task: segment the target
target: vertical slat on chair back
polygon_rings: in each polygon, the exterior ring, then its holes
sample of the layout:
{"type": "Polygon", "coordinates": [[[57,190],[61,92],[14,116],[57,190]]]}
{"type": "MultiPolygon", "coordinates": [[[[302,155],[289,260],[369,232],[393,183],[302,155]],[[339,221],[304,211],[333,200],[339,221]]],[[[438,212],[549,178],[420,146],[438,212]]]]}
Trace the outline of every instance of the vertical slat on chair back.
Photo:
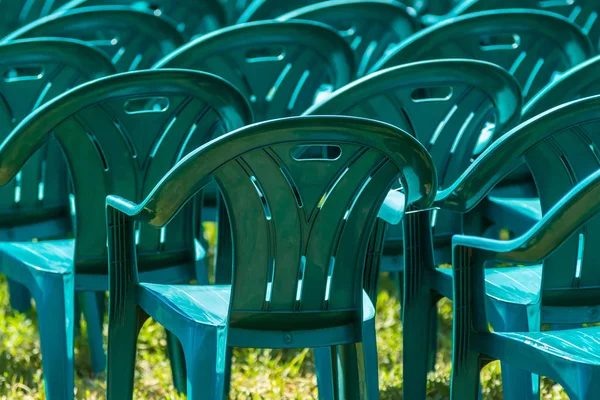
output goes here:
{"type": "Polygon", "coordinates": [[[593,49],[588,39],[582,31],[568,20],[556,14],[540,11],[502,10],[469,14],[448,20],[420,32],[406,40],[374,66],[374,70],[425,59],[463,58],[484,60],[502,66],[514,76],[521,85],[524,99],[528,100],[559,74],[582,62],[593,54],[593,49]]]}
{"type": "Polygon", "coordinates": [[[320,92],[328,93],[350,81],[353,74],[353,56],[350,49],[343,39],[331,29],[315,22],[262,22],[247,24],[221,30],[200,38],[179,49],[159,62],[154,68],[185,68],[213,73],[222,77],[236,86],[248,99],[253,109],[256,121],[299,115],[313,104],[320,92]]]}
{"type": "MultiPolygon", "coordinates": [[[[48,101],[81,83],[114,73],[114,67],[101,53],[80,42],[44,39],[39,41],[21,41],[0,45],[0,140],[4,140],[18,123],[30,113],[48,101]]],[[[37,152],[27,163],[10,185],[0,190],[0,207],[2,234],[5,240],[20,240],[65,234],[70,227],[70,215],[68,208],[67,174],[62,154],[56,143],[49,143],[37,152]],[[38,236],[28,236],[20,231],[24,226],[40,224],[47,223],[46,229],[38,225],[37,233],[27,232],[38,236]],[[55,220],[56,224],[49,222],[55,220]]]]}
{"type": "MultiPolygon", "coordinates": [[[[43,126],[46,131],[38,135],[53,133],[61,146],[68,163],[75,192],[76,222],[76,266],[81,272],[106,273],[106,231],[102,227],[105,221],[104,204],[107,195],[114,194],[141,201],[174,164],[198,145],[232,129],[242,126],[250,120],[250,113],[242,97],[231,85],[214,76],[189,71],[165,70],[117,75],[80,87],[58,99],[27,119],[13,134],[24,138],[36,127],[43,126]]],[[[190,207],[167,227],[159,231],[145,227],[137,235],[136,240],[141,258],[140,269],[147,270],[170,264],[191,262],[193,258],[193,223],[190,207]]]]}
{"type": "Polygon", "coordinates": [[[184,43],[183,37],[172,24],[147,11],[137,11],[125,6],[115,7],[89,7],[59,12],[48,18],[41,19],[23,27],[5,38],[3,42],[23,38],[46,37],[64,37],[82,40],[104,52],[111,60],[119,72],[129,71],[149,68],[157,61],[184,43]]]}

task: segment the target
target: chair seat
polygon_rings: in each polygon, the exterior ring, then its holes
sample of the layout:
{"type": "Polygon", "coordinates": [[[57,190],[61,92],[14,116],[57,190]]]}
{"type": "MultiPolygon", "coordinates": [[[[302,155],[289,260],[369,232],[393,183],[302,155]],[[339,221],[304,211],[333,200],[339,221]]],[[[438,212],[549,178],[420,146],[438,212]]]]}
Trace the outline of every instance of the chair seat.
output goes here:
{"type": "MultiPolygon", "coordinates": [[[[147,283],[141,283],[140,303],[148,310],[157,310],[166,306],[187,319],[203,325],[218,326],[224,325],[227,319],[231,293],[231,285],[174,285],[147,283]]],[[[375,309],[368,295],[363,291],[363,321],[374,318],[375,309]]]]}
{"type": "Polygon", "coordinates": [[[73,269],[73,263],[75,242],[72,238],[65,240],[58,240],[34,242],[0,242],[0,252],[9,257],[28,267],[38,271],[56,274],[69,274],[73,269]]]}
{"type": "Polygon", "coordinates": [[[572,362],[600,366],[600,327],[590,327],[565,330],[541,332],[495,332],[492,334],[507,338],[522,345],[572,362]]]}
{"type": "MultiPolygon", "coordinates": [[[[512,267],[500,268],[488,268],[485,270],[486,292],[491,299],[508,303],[527,305],[536,303],[539,299],[541,289],[542,277],[542,265],[537,265],[533,266],[512,267]]],[[[438,271],[450,277],[452,276],[452,269],[446,268],[437,268],[438,271]]]]}
{"type": "Polygon", "coordinates": [[[487,214],[494,222],[519,234],[523,233],[542,219],[542,212],[539,198],[514,198],[494,196],[489,196],[487,206],[487,214]]]}

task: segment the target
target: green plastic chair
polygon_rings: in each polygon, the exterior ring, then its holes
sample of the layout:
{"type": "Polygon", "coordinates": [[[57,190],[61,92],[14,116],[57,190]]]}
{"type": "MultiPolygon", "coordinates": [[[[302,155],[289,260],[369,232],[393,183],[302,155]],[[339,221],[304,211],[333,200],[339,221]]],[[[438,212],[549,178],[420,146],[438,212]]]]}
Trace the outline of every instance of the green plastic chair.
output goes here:
{"type": "Polygon", "coordinates": [[[504,381],[506,398],[538,398],[528,391],[533,379],[526,371],[548,376],[562,384],[571,399],[596,399],[600,394],[596,379],[599,370],[597,328],[587,330],[582,328],[559,331],[541,331],[541,324],[580,324],[597,322],[599,316],[597,253],[595,242],[598,230],[599,163],[597,155],[600,95],[565,104],[525,122],[491,145],[450,189],[438,193],[435,204],[456,212],[465,212],[476,206],[513,167],[513,159],[523,159],[529,166],[540,191],[543,219],[523,235],[508,241],[458,236],[454,238],[453,270],[436,271],[450,277],[454,273],[454,281],[446,280],[447,287],[454,295],[454,333],[452,397],[456,399],[476,399],[479,370],[488,360],[499,359],[507,366],[517,367],[523,372],[522,380],[504,381]],[[484,270],[484,264],[495,261],[526,266],[484,270]],[[505,286],[495,286],[491,281],[496,274],[504,274],[505,286]],[[509,329],[497,329],[497,324],[503,320],[509,329]]]}
{"type": "Polygon", "coordinates": [[[542,11],[514,10],[491,11],[474,13],[450,19],[419,32],[400,44],[373,67],[372,71],[414,61],[445,58],[467,58],[478,59],[495,63],[507,69],[520,83],[525,100],[529,99],[558,74],[584,61],[593,54],[593,49],[588,39],[581,30],[567,19],[556,14],[542,11]]]}
{"type": "Polygon", "coordinates": [[[600,4],[594,0],[563,0],[556,1],[522,0],[466,0],[459,3],[451,10],[446,14],[433,12],[438,15],[424,17],[423,22],[427,24],[438,22],[443,19],[462,14],[488,10],[513,8],[542,10],[559,14],[567,18],[579,26],[590,39],[595,49],[600,49],[600,26],[599,21],[597,21],[600,10],[600,4]]]}
{"type": "Polygon", "coordinates": [[[19,29],[3,39],[3,43],[22,38],[47,37],[64,37],[82,40],[89,44],[102,50],[112,61],[118,71],[122,72],[148,68],[160,59],[184,43],[183,37],[173,25],[149,12],[133,10],[129,7],[114,7],[93,7],[62,11],[34,22],[19,29]]]}
{"type": "Polygon", "coordinates": [[[415,12],[403,5],[383,0],[331,0],[304,7],[276,18],[283,21],[294,19],[313,20],[327,24],[337,29],[350,45],[356,56],[357,76],[361,77],[391,48],[420,29],[419,25],[415,18],[415,12]]]}
{"type": "MultiPolygon", "coordinates": [[[[210,74],[179,70],[162,70],[124,73],[84,84],[60,96],[33,112],[18,125],[0,147],[0,183],[7,186],[29,158],[50,139],[56,139],[66,158],[73,184],[75,210],[75,240],[67,240],[20,243],[0,243],[0,250],[3,254],[1,272],[30,289],[37,304],[46,394],[47,399],[73,399],[73,301],[75,292],[108,291],[106,234],[104,216],[104,200],[108,193],[118,193],[141,201],[169,168],[194,148],[217,136],[251,122],[251,111],[241,94],[225,81],[210,74]]],[[[188,282],[197,277],[195,271],[197,245],[189,247],[190,232],[194,231],[196,207],[187,207],[169,228],[160,231],[136,228],[136,250],[140,258],[140,276],[143,281],[167,283],[188,282]]]]}
{"type": "Polygon", "coordinates": [[[225,10],[226,16],[227,14],[227,19],[228,25],[234,25],[247,6],[253,0],[219,0],[225,10]]]}
{"type": "Polygon", "coordinates": [[[70,0],[56,0],[52,1],[42,0],[10,0],[2,3],[0,14],[0,38],[23,26],[37,19],[45,17],[49,15],[59,7],[68,2],[70,0]]]}
{"type": "MultiPolygon", "coordinates": [[[[319,99],[350,82],[354,74],[354,57],[350,48],[334,30],[322,24],[310,21],[296,21],[284,22],[262,21],[229,27],[209,34],[185,45],[158,62],[154,68],[186,68],[214,73],[234,84],[247,98],[252,107],[255,120],[259,121],[299,115],[319,99]]],[[[225,209],[220,207],[216,189],[213,185],[205,191],[206,206],[217,207],[218,233],[218,247],[215,270],[216,283],[231,283],[231,235],[225,209]]]]}
{"type": "Polygon", "coordinates": [[[322,24],[310,21],[292,21],[286,22],[262,21],[229,27],[204,36],[183,46],[159,61],[153,68],[182,68],[199,70],[216,74],[227,80],[235,86],[245,95],[252,107],[255,118],[258,121],[299,115],[319,99],[350,82],[354,74],[354,57],[348,45],[334,30],[322,24]]]}
{"type": "Polygon", "coordinates": [[[320,2],[319,0],[251,0],[245,9],[238,19],[237,24],[262,20],[269,20],[274,19],[290,11],[320,2]]]}
{"type": "MultiPolygon", "coordinates": [[[[424,147],[408,134],[389,125],[366,119],[327,116],[288,118],[251,125],[217,139],[196,150],[170,171],[143,201],[136,204],[125,198],[110,195],[107,199],[111,287],[110,293],[108,399],[132,398],[136,339],[140,325],[150,316],[175,334],[183,344],[188,374],[188,399],[222,399],[225,392],[226,352],[227,347],[290,348],[324,347],[342,343],[355,344],[360,371],[347,371],[347,377],[357,376],[351,383],[361,387],[345,394],[344,398],[378,398],[377,357],[373,304],[361,287],[369,237],[381,205],[391,185],[401,178],[409,206],[427,207],[434,196],[436,184],[435,168],[424,147]],[[162,229],[188,200],[212,179],[218,182],[230,212],[235,249],[233,284],[199,286],[141,283],[133,242],[135,224],[162,229]],[[311,147],[325,147],[325,151],[312,151],[311,147]]],[[[334,398],[334,387],[319,391],[322,398],[334,398]]]]}
{"type": "MultiPolygon", "coordinates": [[[[523,120],[532,118],[554,107],[567,102],[594,95],[600,94],[600,55],[572,68],[544,88],[525,105],[522,112],[523,120]]],[[[518,235],[523,234],[542,218],[542,212],[539,197],[508,197],[490,196],[485,204],[485,213],[489,219],[518,235]]]]}
{"type": "MultiPolygon", "coordinates": [[[[356,81],[337,91],[328,99],[308,110],[305,114],[316,115],[351,115],[376,119],[389,123],[406,131],[418,139],[430,153],[439,172],[438,181],[439,189],[448,188],[472,163],[472,151],[483,128],[492,116],[496,123],[496,133],[503,132],[507,127],[514,126],[519,119],[522,102],[519,86],[506,70],[490,63],[471,60],[435,60],[414,63],[379,71],[356,81]]],[[[419,384],[420,374],[426,375],[427,367],[421,364],[424,358],[423,348],[415,344],[423,340],[420,331],[412,328],[420,326],[423,317],[419,305],[425,301],[418,288],[421,273],[410,268],[404,270],[404,260],[412,254],[406,250],[407,242],[401,226],[395,227],[388,229],[378,229],[372,238],[372,243],[381,243],[385,234],[381,271],[399,273],[403,315],[404,364],[412,367],[405,369],[404,388],[411,394],[412,385],[419,384]]],[[[436,264],[451,263],[451,239],[453,234],[465,231],[465,219],[459,214],[433,211],[428,229],[434,233],[436,264]]],[[[365,277],[365,288],[374,302],[377,294],[378,263],[374,262],[370,267],[372,271],[365,277]]],[[[438,313],[432,312],[430,318],[431,330],[436,331],[438,313]]],[[[435,349],[431,349],[428,365],[435,363],[435,349]]],[[[423,265],[412,265],[409,258],[407,267],[420,269],[423,265]]],[[[432,334],[432,348],[437,342],[436,335],[432,334]]],[[[315,353],[317,364],[324,355],[315,353]]],[[[405,398],[425,398],[414,395],[405,398]]]]}
{"type": "MultiPolygon", "coordinates": [[[[45,39],[31,40],[27,39],[0,45],[0,128],[0,141],[4,140],[16,125],[32,111],[54,97],[81,83],[115,73],[114,67],[104,55],[82,42],[65,39],[45,39]]],[[[67,184],[67,172],[60,149],[56,144],[50,143],[43,147],[27,161],[11,185],[0,189],[0,241],[9,242],[66,237],[72,230],[72,220],[69,208],[69,196],[67,184]]],[[[104,370],[105,362],[101,331],[94,331],[93,319],[98,315],[94,305],[97,301],[88,293],[82,293],[79,299],[87,320],[93,372],[98,373],[104,370]]],[[[31,309],[31,297],[27,289],[16,282],[9,280],[9,287],[11,306],[22,313],[31,309]]]]}
{"type": "Polygon", "coordinates": [[[186,40],[216,30],[226,25],[226,16],[224,6],[217,0],[154,0],[150,1],[142,0],[72,0],[59,10],[64,10],[78,7],[101,6],[122,6],[126,5],[138,10],[151,12],[156,16],[162,17],[166,19],[176,26],[178,31],[183,34],[186,40]]]}

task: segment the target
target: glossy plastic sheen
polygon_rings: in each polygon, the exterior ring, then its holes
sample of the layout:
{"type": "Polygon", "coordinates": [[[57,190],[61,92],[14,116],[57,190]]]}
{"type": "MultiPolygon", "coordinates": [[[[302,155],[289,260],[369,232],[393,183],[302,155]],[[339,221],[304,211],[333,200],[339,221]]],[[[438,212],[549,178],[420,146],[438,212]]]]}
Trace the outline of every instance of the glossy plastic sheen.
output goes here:
{"type": "Polygon", "coordinates": [[[545,87],[524,106],[523,111],[523,119],[525,120],[561,104],[574,100],[595,95],[600,94],[600,56],[596,56],[570,69],[563,74],[556,80],[545,87]]]}
{"type": "Polygon", "coordinates": [[[529,99],[560,73],[584,61],[593,54],[593,49],[589,40],[580,29],[564,17],[552,13],[532,10],[504,10],[475,13],[450,19],[419,32],[403,42],[375,65],[373,70],[425,59],[454,58],[460,57],[478,59],[498,64],[508,70],[520,83],[525,100],[529,99]]]}
{"type": "Polygon", "coordinates": [[[172,24],[146,11],[137,11],[127,7],[114,7],[89,7],[59,12],[51,16],[31,23],[12,33],[2,40],[6,42],[22,38],[47,37],[64,37],[82,40],[104,52],[111,60],[119,72],[123,72],[151,67],[154,63],[184,43],[183,37],[172,24]]]}
{"type": "MultiPolygon", "coordinates": [[[[107,248],[102,244],[107,243],[106,229],[98,229],[104,225],[104,200],[109,193],[121,193],[141,200],[160,179],[167,170],[192,149],[221,134],[251,122],[251,112],[243,97],[228,83],[213,75],[186,70],[162,70],[119,74],[82,85],[54,99],[31,114],[17,126],[0,147],[0,183],[6,186],[32,154],[52,138],[56,138],[66,158],[73,184],[76,214],[75,245],[70,241],[28,243],[26,247],[5,244],[2,271],[30,289],[38,305],[47,395],[49,399],[73,399],[73,306],[74,291],[105,291],[107,287],[107,248]]],[[[136,235],[137,250],[140,255],[140,270],[147,272],[145,279],[151,282],[188,282],[195,277],[194,208],[188,207],[168,229],[160,231],[141,228],[136,235]]]]}
{"type": "MultiPolygon", "coordinates": [[[[599,386],[595,384],[600,373],[600,359],[597,355],[599,348],[597,339],[599,327],[540,332],[539,328],[531,332],[490,332],[488,326],[490,315],[486,310],[486,291],[483,283],[484,263],[489,260],[499,260],[522,264],[544,263],[544,275],[547,269],[546,260],[562,250],[562,245],[577,237],[577,232],[585,232],[585,237],[592,233],[588,228],[598,217],[600,209],[600,171],[595,171],[572,188],[549,210],[542,220],[524,235],[510,241],[499,241],[458,235],[454,239],[454,316],[453,340],[454,344],[451,392],[451,399],[477,400],[480,368],[492,359],[498,359],[518,366],[524,370],[551,378],[563,387],[571,399],[596,399],[600,394],[599,386]]],[[[586,315],[579,310],[568,308],[571,293],[567,294],[557,314],[576,316],[586,315]]],[[[597,316],[598,299],[589,297],[589,317],[597,316]]],[[[554,116],[550,113],[531,125],[549,123],[554,116]]],[[[584,107],[598,107],[598,98],[586,102],[584,107]]],[[[571,111],[568,106],[562,109],[557,109],[556,114],[571,111]]]]}
{"type": "Polygon", "coordinates": [[[288,12],[319,2],[318,0],[251,0],[237,21],[237,23],[244,23],[253,21],[274,19],[288,12]]]}
{"type": "Polygon", "coordinates": [[[69,9],[77,7],[124,5],[129,5],[135,9],[147,11],[166,19],[176,26],[178,31],[182,33],[187,39],[213,31],[226,25],[226,18],[224,6],[217,0],[154,0],[150,2],[134,0],[72,0],[60,9],[69,9]]]}
{"type": "Polygon", "coordinates": [[[322,24],[308,21],[269,22],[243,24],[213,32],[187,44],[158,62],[154,68],[186,68],[210,72],[218,75],[235,85],[246,97],[250,103],[257,121],[299,115],[314,103],[316,99],[350,82],[354,72],[353,54],[343,39],[332,29],[322,24]]]}
{"type": "MultiPolygon", "coordinates": [[[[16,125],[31,112],[41,105],[71,88],[87,81],[113,74],[114,68],[104,55],[80,42],[69,40],[40,39],[36,41],[30,40],[22,40],[0,45],[0,137],[3,141],[16,125]]],[[[59,237],[71,230],[71,217],[68,206],[67,175],[62,155],[57,145],[53,143],[42,148],[27,161],[16,180],[11,185],[0,190],[0,240],[29,240],[33,238],[59,237]]]]}
{"type": "Polygon", "coordinates": [[[372,67],[374,63],[388,52],[391,48],[420,29],[413,10],[408,10],[403,4],[380,0],[333,0],[322,2],[295,10],[276,18],[280,20],[288,20],[292,19],[313,20],[327,24],[337,29],[350,45],[356,56],[357,76],[363,76],[372,67]]]}
{"type": "Polygon", "coordinates": [[[596,49],[600,48],[600,21],[597,20],[600,9],[600,4],[595,0],[562,0],[556,1],[522,0],[468,0],[463,2],[453,9],[449,15],[455,15],[487,10],[513,8],[542,10],[559,14],[568,18],[580,27],[584,33],[588,36],[596,49]]]}
{"type": "Polygon", "coordinates": [[[49,15],[59,7],[68,2],[68,0],[58,0],[54,1],[40,0],[11,0],[7,1],[3,1],[0,7],[0,37],[3,37],[22,26],[27,24],[37,19],[45,17],[49,15]]]}
{"type": "MultiPolygon", "coordinates": [[[[136,304],[182,340],[188,368],[188,399],[222,398],[224,388],[226,346],[288,348],[333,346],[337,344],[363,342],[358,354],[361,366],[360,391],[353,392],[349,397],[378,398],[376,351],[374,344],[373,306],[361,287],[370,234],[377,218],[377,213],[392,184],[400,177],[407,196],[407,203],[426,208],[435,197],[436,177],[435,168],[424,147],[408,134],[390,125],[365,119],[329,116],[288,118],[252,125],[221,137],[197,149],[172,169],[139,205],[117,196],[107,197],[107,210],[111,266],[111,330],[109,334],[109,358],[119,350],[132,354],[132,341],[127,349],[120,337],[136,304]],[[130,252],[134,220],[159,228],[170,222],[185,203],[213,178],[218,182],[230,216],[234,247],[234,276],[230,294],[220,286],[208,286],[202,293],[194,287],[175,287],[143,286],[136,290],[136,263],[130,252]],[[341,151],[337,158],[302,160],[293,157],[298,146],[313,146],[318,144],[336,145],[341,151]]],[[[109,376],[109,393],[114,382],[119,382],[119,376],[109,376]]]]}

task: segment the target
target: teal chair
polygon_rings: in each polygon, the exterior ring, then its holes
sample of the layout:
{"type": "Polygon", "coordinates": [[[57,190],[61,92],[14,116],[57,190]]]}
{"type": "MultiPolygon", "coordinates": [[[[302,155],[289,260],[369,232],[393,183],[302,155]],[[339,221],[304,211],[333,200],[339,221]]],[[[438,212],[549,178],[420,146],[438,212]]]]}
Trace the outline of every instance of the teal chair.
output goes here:
{"type": "MultiPolygon", "coordinates": [[[[594,96],[562,105],[523,123],[491,145],[452,187],[438,193],[436,205],[459,213],[466,212],[476,206],[514,166],[514,159],[524,160],[531,170],[539,189],[543,219],[520,237],[507,241],[458,236],[453,239],[453,270],[428,270],[430,274],[449,277],[439,284],[454,295],[453,399],[475,399],[480,367],[492,359],[500,359],[505,366],[524,371],[521,375],[508,376],[503,382],[506,399],[540,399],[537,390],[531,392],[532,378],[527,371],[548,376],[562,384],[572,399],[596,399],[600,394],[600,387],[595,380],[598,372],[598,353],[597,328],[541,332],[541,324],[572,326],[599,322],[597,250],[595,245],[598,229],[598,172],[600,162],[597,156],[600,96],[594,96]],[[525,266],[501,268],[482,268],[496,261],[525,266]]],[[[532,387],[537,389],[537,378],[532,387]]]]}
{"type": "MultiPolygon", "coordinates": [[[[491,118],[495,120],[497,134],[518,123],[522,102],[519,86],[507,71],[493,64],[471,60],[434,60],[414,63],[379,71],[356,81],[337,91],[328,99],[308,110],[305,114],[316,115],[341,114],[372,118],[386,122],[405,130],[419,140],[430,153],[438,171],[438,189],[447,189],[472,163],[472,153],[481,132],[491,118]]],[[[418,290],[424,266],[411,260],[410,236],[403,233],[402,226],[378,229],[370,240],[374,243],[382,243],[385,236],[381,270],[398,274],[403,305],[403,353],[404,365],[411,365],[403,372],[405,393],[414,393],[413,386],[425,385],[420,380],[435,361],[436,334],[432,333],[429,358],[419,344],[424,339],[419,328],[425,317],[429,315],[430,331],[437,332],[437,313],[429,309],[423,314],[422,307],[434,308],[437,299],[428,292],[418,290]]],[[[458,232],[463,232],[468,224],[468,219],[457,213],[433,211],[428,228],[434,235],[436,263],[451,263],[451,237],[458,232]]],[[[365,280],[365,288],[375,302],[377,293],[377,272],[380,266],[374,261],[365,280]]],[[[315,353],[317,362],[323,358],[323,354],[315,353]]],[[[417,395],[404,398],[424,398],[417,395]]]]}
{"type": "MultiPolygon", "coordinates": [[[[570,101],[594,95],[600,94],[600,56],[596,56],[570,69],[544,88],[523,107],[523,121],[532,118],[554,107],[570,101]]],[[[485,214],[492,221],[518,235],[523,234],[542,218],[542,211],[538,196],[532,197],[511,197],[489,196],[485,204],[485,214]]]]}
{"type": "Polygon", "coordinates": [[[251,0],[247,5],[245,9],[238,19],[236,23],[244,23],[254,21],[275,19],[276,18],[283,14],[296,9],[320,2],[319,0],[251,0]]]}
{"type": "Polygon", "coordinates": [[[59,10],[71,9],[78,7],[101,6],[129,6],[137,10],[147,11],[166,19],[176,26],[178,31],[183,34],[186,40],[216,30],[226,25],[226,15],[224,6],[217,0],[154,0],[150,1],[128,0],[72,0],[59,10]]]}
{"type": "MultiPolygon", "coordinates": [[[[0,243],[0,250],[3,254],[1,272],[24,285],[31,291],[37,305],[46,393],[47,399],[73,399],[73,301],[75,292],[103,292],[108,290],[106,233],[104,219],[104,200],[108,193],[119,193],[134,199],[144,198],[168,169],[193,149],[214,137],[251,122],[251,112],[244,98],[230,84],[212,75],[182,69],[125,73],[84,84],[54,99],[32,113],[18,125],[0,147],[0,183],[7,186],[35,151],[54,137],[66,158],[74,189],[75,223],[75,239],[24,243],[0,243]]],[[[173,221],[172,227],[158,231],[138,226],[135,240],[140,259],[140,276],[143,281],[166,283],[185,283],[197,278],[195,270],[197,244],[188,248],[189,230],[195,230],[194,206],[173,221]]]]}
{"type": "Polygon", "coordinates": [[[226,28],[201,37],[181,47],[160,60],[153,68],[185,68],[213,73],[227,80],[239,89],[251,104],[256,121],[299,115],[312,105],[332,92],[350,82],[354,74],[354,57],[350,48],[336,31],[322,24],[309,21],[291,21],[287,22],[261,21],[226,28]]]}
{"type": "Polygon", "coordinates": [[[478,12],[453,18],[419,32],[400,44],[373,67],[372,71],[419,60],[447,58],[465,58],[478,59],[495,63],[510,71],[520,84],[526,102],[559,74],[589,58],[593,53],[593,48],[589,40],[581,30],[567,19],[553,13],[531,10],[512,10],[478,12]]]}
{"type": "MultiPolygon", "coordinates": [[[[0,140],[4,140],[17,124],[31,112],[46,102],[81,83],[115,73],[114,67],[104,55],[82,42],[66,39],[26,39],[0,45],[0,91],[2,99],[0,103],[0,140]]],[[[18,173],[11,185],[0,189],[0,242],[10,242],[40,240],[65,237],[72,231],[72,218],[69,208],[69,196],[66,167],[59,146],[50,142],[32,156],[18,173]]],[[[105,361],[101,329],[92,329],[97,326],[97,301],[92,293],[81,293],[79,300],[88,323],[88,337],[90,341],[92,364],[92,371],[97,374],[105,369],[105,361]]],[[[9,280],[11,306],[22,313],[31,309],[31,297],[27,289],[15,281],[9,280]]]]}
{"type": "Polygon", "coordinates": [[[350,45],[356,56],[357,76],[361,77],[383,56],[394,46],[420,29],[420,25],[415,18],[415,12],[400,3],[394,3],[383,0],[330,0],[307,6],[287,13],[276,19],[284,21],[295,19],[312,20],[324,23],[338,30],[350,45]]]}
{"type": "Polygon", "coordinates": [[[3,39],[3,43],[22,38],[47,37],[64,37],[82,40],[104,52],[111,60],[119,72],[129,71],[149,68],[157,61],[184,43],[183,37],[171,23],[146,11],[137,11],[127,7],[91,7],[58,12],[49,17],[41,19],[23,27],[12,33],[3,39]]]}
{"type": "Polygon", "coordinates": [[[490,10],[511,8],[532,9],[542,10],[559,14],[567,18],[579,26],[582,30],[590,39],[595,49],[600,49],[600,21],[597,21],[600,10],[600,4],[594,0],[569,0],[559,1],[519,0],[466,0],[457,3],[448,13],[431,13],[436,15],[423,17],[423,22],[427,24],[438,22],[443,19],[458,15],[475,12],[490,10]]]}
{"type": "Polygon", "coordinates": [[[0,38],[23,26],[37,19],[48,16],[58,8],[70,0],[57,0],[53,1],[41,0],[10,0],[2,2],[0,6],[0,38]]]}
{"type": "Polygon", "coordinates": [[[379,398],[374,316],[374,305],[361,287],[370,234],[381,206],[391,185],[401,179],[408,204],[419,208],[428,206],[435,195],[436,179],[435,168],[424,147],[408,134],[389,125],[366,119],[327,116],[288,118],[251,125],[217,139],[194,151],[169,172],[143,201],[135,203],[125,197],[111,196],[107,197],[110,267],[108,400],[132,397],[136,343],[140,325],[149,316],[174,333],[183,344],[188,374],[188,399],[222,399],[226,391],[227,347],[281,348],[328,347],[343,343],[353,344],[359,360],[356,371],[345,371],[357,390],[346,392],[320,387],[320,398],[334,398],[334,392],[345,398],[379,398]],[[199,286],[140,283],[139,263],[134,244],[134,228],[136,224],[162,230],[189,199],[213,179],[218,182],[230,213],[235,251],[233,284],[199,286]]]}
{"type": "Polygon", "coordinates": [[[252,0],[219,0],[225,10],[227,18],[227,24],[232,25],[236,23],[236,22],[247,6],[252,0]]]}

